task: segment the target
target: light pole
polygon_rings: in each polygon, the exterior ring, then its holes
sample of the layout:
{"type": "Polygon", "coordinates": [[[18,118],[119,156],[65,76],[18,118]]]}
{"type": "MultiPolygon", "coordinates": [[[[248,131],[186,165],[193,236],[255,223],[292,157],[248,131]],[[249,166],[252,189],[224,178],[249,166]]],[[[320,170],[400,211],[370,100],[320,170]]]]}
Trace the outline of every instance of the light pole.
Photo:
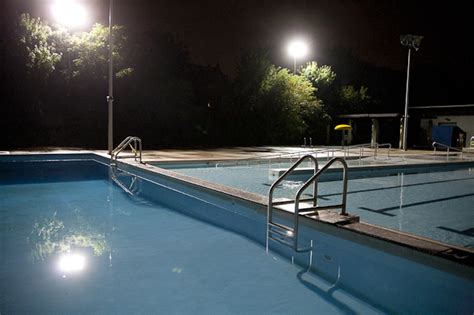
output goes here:
{"type": "MultiPolygon", "coordinates": [[[[67,27],[74,28],[79,27],[87,23],[88,19],[88,14],[86,9],[79,3],[74,0],[56,0],[52,8],[52,12],[57,22],[67,27]]],[[[113,93],[113,37],[112,33],[113,23],[113,0],[109,0],[109,35],[108,39],[109,43],[108,52],[108,93],[107,97],[108,109],[108,152],[110,156],[113,149],[113,100],[114,102],[113,93]]]]}
{"type": "Polygon", "coordinates": [[[113,144],[113,100],[114,102],[113,93],[113,37],[112,33],[113,23],[113,0],[109,0],[109,47],[108,54],[109,52],[108,59],[108,93],[107,97],[108,109],[108,154],[112,156],[113,144]]]}
{"type": "Polygon", "coordinates": [[[294,70],[294,74],[296,74],[296,62],[297,58],[301,58],[307,55],[308,51],[308,46],[304,41],[300,39],[296,39],[296,40],[291,41],[288,46],[288,53],[292,58],[293,56],[294,67],[293,72],[294,70]]]}
{"type": "Polygon", "coordinates": [[[405,103],[405,107],[403,121],[403,135],[402,148],[405,152],[407,149],[407,140],[408,118],[408,113],[409,91],[409,79],[410,75],[411,53],[411,49],[415,49],[416,51],[419,49],[423,36],[413,35],[408,34],[400,36],[400,41],[402,45],[408,48],[408,58],[407,73],[406,86],[405,103]]]}

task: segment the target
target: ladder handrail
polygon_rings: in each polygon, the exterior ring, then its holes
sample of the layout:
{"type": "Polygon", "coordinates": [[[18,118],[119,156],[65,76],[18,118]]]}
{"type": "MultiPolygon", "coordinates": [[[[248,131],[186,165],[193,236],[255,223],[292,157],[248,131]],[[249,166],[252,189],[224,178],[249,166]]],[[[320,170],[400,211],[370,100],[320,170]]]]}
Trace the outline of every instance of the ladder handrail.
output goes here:
{"type": "Polygon", "coordinates": [[[121,148],[125,146],[127,141],[129,141],[130,138],[132,138],[132,136],[128,136],[114,149],[113,149],[112,153],[116,152],[119,148],[121,148]]]}
{"type": "MultiPolygon", "coordinates": [[[[341,209],[340,215],[346,216],[347,190],[347,182],[348,178],[347,173],[348,167],[344,158],[340,157],[335,157],[318,170],[317,160],[311,155],[306,155],[300,159],[274,182],[271,187],[269,193],[267,211],[267,235],[266,248],[268,253],[269,239],[273,240],[285,245],[292,247],[295,252],[302,252],[312,250],[312,245],[308,248],[298,248],[299,221],[299,215],[300,211],[299,207],[300,201],[312,201],[312,206],[303,210],[312,212],[318,214],[317,210],[328,209],[341,209]],[[286,177],[290,173],[307,158],[313,160],[315,164],[315,172],[299,189],[294,200],[294,222],[292,227],[277,223],[272,221],[273,203],[273,191],[277,185],[283,181],[286,177]],[[343,167],[343,183],[342,200],[340,204],[331,205],[318,207],[317,203],[318,183],[319,176],[325,172],[334,162],[340,162],[343,167]],[[313,183],[313,194],[311,198],[301,200],[301,194],[313,183]]],[[[288,204],[292,202],[275,202],[275,204],[288,204]]]]}
{"type": "Polygon", "coordinates": [[[111,155],[111,159],[113,160],[117,160],[120,153],[121,152],[129,145],[133,152],[135,161],[137,160],[137,154],[140,163],[144,163],[142,161],[142,142],[140,138],[135,136],[128,136],[112,151],[111,155]],[[133,141],[133,146],[132,144],[133,141]]]}
{"type": "Polygon", "coordinates": [[[432,144],[432,146],[434,149],[433,154],[436,155],[436,150],[437,146],[443,147],[447,148],[446,155],[447,160],[449,158],[449,154],[450,150],[452,150],[457,151],[461,153],[461,159],[463,159],[463,150],[461,149],[456,148],[451,146],[449,146],[445,144],[434,141],[432,144]]]}
{"type": "Polygon", "coordinates": [[[116,183],[121,189],[131,196],[134,196],[136,192],[134,191],[136,190],[134,186],[138,185],[137,184],[137,177],[132,175],[132,179],[130,184],[128,188],[118,177],[116,173],[118,169],[116,165],[112,165],[110,168],[109,174],[112,181],[116,183]]]}
{"type": "Polygon", "coordinates": [[[389,159],[390,157],[390,152],[392,148],[392,147],[391,143],[381,143],[383,144],[376,143],[374,157],[374,159],[376,159],[378,151],[379,148],[382,147],[388,147],[387,156],[389,159]]]}
{"type": "MultiPolygon", "coordinates": [[[[268,244],[269,236],[272,232],[271,230],[271,226],[278,226],[282,227],[287,230],[294,235],[296,230],[288,229],[272,221],[273,209],[273,192],[277,185],[281,183],[287,176],[301,164],[304,160],[309,159],[313,161],[315,169],[314,168],[314,173],[317,173],[318,168],[318,164],[317,160],[314,156],[310,155],[305,155],[296,162],[275,181],[270,188],[269,193],[268,199],[267,214],[267,235],[266,248],[268,253],[268,244]]],[[[307,249],[298,250],[297,243],[293,242],[293,244],[289,243],[289,242],[272,238],[273,239],[279,242],[287,245],[293,247],[295,251],[303,251],[307,249]]],[[[314,191],[316,195],[317,187],[315,184],[314,191]]]]}
{"type": "Polygon", "coordinates": [[[298,240],[299,222],[299,205],[301,196],[304,191],[314,182],[315,189],[314,198],[314,210],[316,211],[323,208],[329,209],[341,208],[340,215],[347,215],[346,211],[347,191],[347,171],[348,167],[346,162],[344,158],[340,157],[336,157],[332,159],[308,180],[303,185],[297,192],[294,204],[295,205],[294,214],[294,247],[297,251],[298,240]],[[342,200],[341,204],[319,207],[317,205],[317,181],[320,175],[326,171],[334,162],[340,162],[343,166],[343,183],[342,200]]]}
{"type": "Polygon", "coordinates": [[[313,161],[315,167],[314,172],[317,173],[318,171],[318,162],[316,158],[314,156],[310,155],[305,155],[299,159],[272,184],[270,188],[268,197],[267,218],[267,223],[271,222],[272,217],[273,203],[273,192],[276,187],[294,170],[306,159],[309,159],[313,161]]]}
{"type": "MultiPolygon", "coordinates": [[[[341,207],[341,215],[347,215],[346,210],[347,180],[348,180],[347,176],[347,172],[348,168],[347,163],[342,157],[335,157],[327,163],[309,179],[303,185],[298,191],[296,195],[295,202],[296,209],[302,194],[313,182],[317,183],[317,180],[321,174],[325,172],[330,166],[336,162],[340,162],[343,166],[343,189],[342,196],[343,194],[343,199],[340,205],[341,207]]],[[[313,205],[316,206],[318,205],[313,205]]]]}

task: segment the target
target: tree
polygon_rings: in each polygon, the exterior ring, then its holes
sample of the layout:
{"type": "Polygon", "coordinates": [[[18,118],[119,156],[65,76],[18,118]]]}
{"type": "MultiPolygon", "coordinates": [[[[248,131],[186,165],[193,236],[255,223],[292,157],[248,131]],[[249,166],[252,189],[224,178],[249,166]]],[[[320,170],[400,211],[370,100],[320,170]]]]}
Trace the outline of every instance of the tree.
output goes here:
{"type": "Polygon", "coordinates": [[[312,84],[316,91],[319,89],[328,87],[335,81],[336,75],[332,70],[330,66],[324,65],[319,67],[316,61],[311,61],[306,64],[300,71],[301,75],[307,78],[312,84]]]}
{"type": "MultiPolygon", "coordinates": [[[[69,67],[73,67],[70,72],[73,77],[87,77],[88,80],[95,79],[103,80],[107,78],[108,74],[108,60],[109,56],[108,43],[109,28],[100,24],[94,24],[90,31],[77,34],[71,34],[67,40],[68,50],[72,63],[69,67]]],[[[119,25],[114,25],[112,31],[114,39],[113,51],[114,71],[116,78],[122,78],[126,77],[132,73],[133,69],[130,65],[125,63],[124,57],[125,45],[127,38],[124,31],[124,27],[119,25]]]]}
{"type": "Polygon", "coordinates": [[[48,77],[55,69],[56,64],[61,60],[62,53],[58,51],[54,42],[54,33],[53,29],[39,19],[31,18],[29,14],[21,14],[18,23],[17,33],[18,39],[16,47],[18,56],[23,57],[28,74],[38,77],[48,77]]]}
{"type": "MultiPolygon", "coordinates": [[[[104,125],[101,121],[106,114],[103,104],[106,91],[106,83],[108,52],[107,46],[108,28],[97,24],[88,32],[72,34],[58,25],[50,25],[39,18],[34,18],[27,14],[21,14],[14,25],[6,33],[7,46],[5,57],[6,61],[4,70],[8,80],[5,96],[6,105],[3,109],[4,116],[21,117],[21,119],[9,120],[5,125],[17,130],[15,145],[65,145],[81,145],[86,142],[94,146],[100,145],[96,135],[104,125]],[[83,130],[80,135],[76,130],[83,130]]],[[[130,74],[132,69],[128,66],[124,66],[124,46],[125,38],[123,28],[117,25],[114,29],[115,43],[114,54],[117,77],[124,77],[130,74]]]]}
{"type": "Polygon", "coordinates": [[[368,88],[364,86],[360,86],[358,89],[352,85],[346,85],[341,87],[340,94],[340,99],[339,110],[343,113],[358,113],[367,110],[372,102],[372,97],[368,93],[368,88]]]}
{"type": "Polygon", "coordinates": [[[226,121],[231,121],[229,134],[233,135],[233,140],[243,142],[256,144],[275,143],[297,143],[308,127],[307,119],[312,117],[323,111],[321,105],[313,94],[315,90],[311,83],[304,76],[294,75],[286,69],[277,67],[271,64],[267,52],[250,52],[241,58],[238,68],[238,73],[233,83],[233,94],[229,103],[230,115],[226,121]]]}

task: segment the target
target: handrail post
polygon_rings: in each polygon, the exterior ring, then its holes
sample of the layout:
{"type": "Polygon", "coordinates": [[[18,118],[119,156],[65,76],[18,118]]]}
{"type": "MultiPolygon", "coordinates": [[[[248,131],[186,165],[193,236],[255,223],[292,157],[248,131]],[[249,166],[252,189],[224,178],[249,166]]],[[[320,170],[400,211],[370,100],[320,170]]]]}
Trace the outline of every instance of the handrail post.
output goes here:
{"type": "Polygon", "coordinates": [[[298,244],[299,218],[299,200],[295,200],[295,204],[294,221],[293,240],[294,240],[293,245],[295,251],[298,251],[298,244]]]}
{"type": "Polygon", "coordinates": [[[343,165],[343,185],[342,200],[341,215],[347,215],[346,211],[347,193],[347,184],[348,186],[347,179],[348,181],[347,174],[347,165],[345,161],[341,161],[341,162],[343,165]]]}

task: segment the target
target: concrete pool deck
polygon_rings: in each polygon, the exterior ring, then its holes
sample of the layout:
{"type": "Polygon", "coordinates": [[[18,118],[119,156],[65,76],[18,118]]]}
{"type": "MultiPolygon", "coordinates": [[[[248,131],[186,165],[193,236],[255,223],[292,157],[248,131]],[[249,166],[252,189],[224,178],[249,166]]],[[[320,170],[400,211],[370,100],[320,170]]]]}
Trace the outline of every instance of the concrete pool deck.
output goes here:
{"type": "MultiPolygon", "coordinates": [[[[265,159],[289,156],[297,156],[301,151],[301,154],[319,150],[334,150],[334,156],[344,156],[343,152],[339,151],[339,146],[304,147],[300,146],[257,146],[253,147],[235,147],[192,149],[176,149],[142,150],[143,161],[180,162],[190,161],[217,160],[254,159],[265,159]]],[[[398,149],[392,149],[388,152],[388,148],[379,148],[377,154],[380,163],[385,164],[389,153],[391,158],[396,163],[397,158],[401,160],[424,156],[429,159],[446,157],[446,152],[442,151],[437,151],[436,155],[433,155],[433,150],[422,150],[410,149],[406,151],[398,149]]],[[[106,156],[108,151],[104,150],[73,148],[48,147],[46,148],[35,148],[22,150],[4,151],[0,151],[0,154],[29,154],[42,153],[58,154],[69,153],[89,153],[91,152],[106,156]]],[[[373,156],[375,149],[364,148],[364,156],[373,156]]],[[[351,150],[349,156],[354,157],[359,157],[359,149],[356,148],[351,150]]],[[[474,151],[467,148],[465,150],[466,155],[474,158],[474,151]]],[[[327,156],[326,152],[317,155],[322,158],[327,156]]]]}

